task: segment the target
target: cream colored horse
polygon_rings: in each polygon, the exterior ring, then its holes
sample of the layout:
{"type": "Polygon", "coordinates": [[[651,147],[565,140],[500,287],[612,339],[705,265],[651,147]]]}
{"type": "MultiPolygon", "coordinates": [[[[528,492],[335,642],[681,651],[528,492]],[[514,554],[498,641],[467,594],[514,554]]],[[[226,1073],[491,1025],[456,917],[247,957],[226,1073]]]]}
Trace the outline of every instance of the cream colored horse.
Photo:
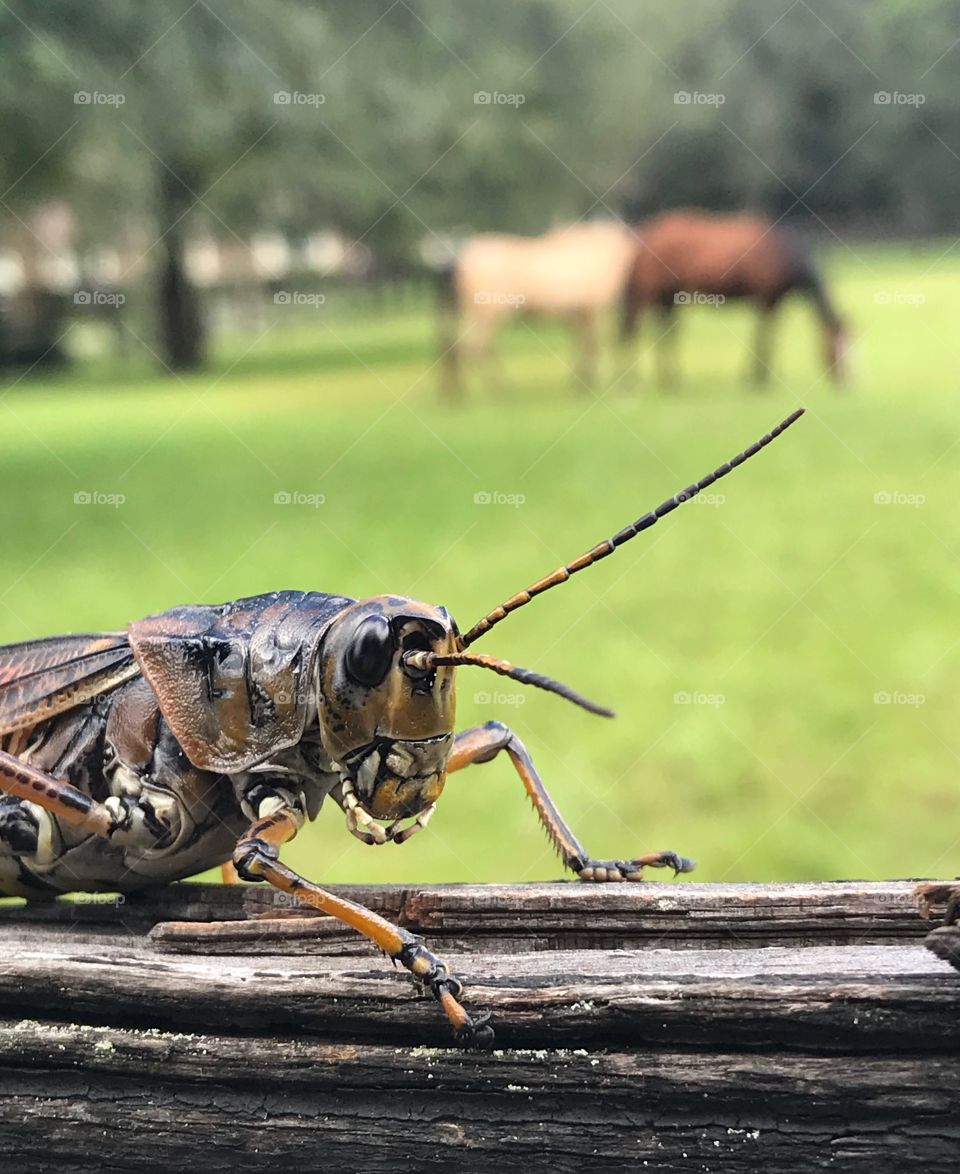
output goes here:
{"type": "Polygon", "coordinates": [[[486,233],[470,240],[459,253],[451,275],[450,301],[459,318],[448,323],[443,342],[446,366],[445,390],[450,394],[461,391],[461,370],[464,360],[493,359],[495,333],[508,321],[523,313],[566,319],[575,330],[576,346],[574,373],[578,386],[590,388],[596,377],[601,315],[622,297],[637,244],[629,228],[617,222],[586,222],[563,227],[536,238],[486,233]]]}

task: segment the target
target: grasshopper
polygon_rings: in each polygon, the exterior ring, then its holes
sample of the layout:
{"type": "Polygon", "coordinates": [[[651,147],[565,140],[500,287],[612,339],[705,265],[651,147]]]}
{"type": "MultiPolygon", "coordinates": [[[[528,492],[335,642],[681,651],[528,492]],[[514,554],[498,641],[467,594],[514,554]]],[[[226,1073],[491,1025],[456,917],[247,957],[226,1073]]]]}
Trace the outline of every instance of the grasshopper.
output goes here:
{"type": "Polygon", "coordinates": [[[802,408],[736,457],[572,561],[509,598],[462,634],[447,609],[396,595],[357,599],[316,592],[282,591],[213,606],[183,606],[133,623],[124,631],[39,639],[0,648],[0,894],[39,897],[72,891],[134,892],[232,861],[241,879],[268,883],[358,930],[402,966],[439,1002],[459,1042],[488,1046],[494,1037],[487,1013],[471,1017],[462,1005],[463,986],[420,939],[363,907],[323,889],[279,862],[280,850],[329,798],[343,811],[349,831],[367,844],[402,843],[429,822],[448,775],[506,752],[563,864],[585,882],[640,881],[647,866],[689,873],[694,862],[667,850],[624,859],[594,859],[563,820],[519,737],[498,720],[455,734],[455,672],[460,667],[478,667],[563,697],[594,714],[614,715],[549,677],[470,650],[477,640],[531,600],[595,564],[757,453],[800,417],[802,408]]]}

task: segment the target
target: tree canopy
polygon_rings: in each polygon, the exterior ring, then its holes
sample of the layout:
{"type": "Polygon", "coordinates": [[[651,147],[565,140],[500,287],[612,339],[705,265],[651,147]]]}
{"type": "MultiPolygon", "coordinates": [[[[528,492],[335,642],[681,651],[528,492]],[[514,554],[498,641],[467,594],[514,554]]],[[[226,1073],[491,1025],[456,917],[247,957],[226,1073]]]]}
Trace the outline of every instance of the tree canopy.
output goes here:
{"type": "Polygon", "coordinates": [[[445,239],[485,228],[536,233],[561,220],[590,215],[641,216],[677,205],[757,209],[812,221],[833,232],[930,233],[953,230],[960,191],[960,94],[952,83],[959,51],[960,0],[930,0],[920,9],[902,0],[713,0],[677,0],[669,5],[622,0],[490,0],[482,6],[420,0],[276,0],[268,7],[250,0],[106,0],[80,7],[65,0],[13,0],[0,7],[0,111],[8,134],[0,166],[1,215],[11,227],[37,199],[62,198],[74,208],[88,243],[113,240],[123,224],[149,224],[158,261],[176,267],[185,236],[198,227],[230,240],[268,226],[292,236],[330,227],[364,243],[385,260],[412,258],[425,238],[445,239]]]}

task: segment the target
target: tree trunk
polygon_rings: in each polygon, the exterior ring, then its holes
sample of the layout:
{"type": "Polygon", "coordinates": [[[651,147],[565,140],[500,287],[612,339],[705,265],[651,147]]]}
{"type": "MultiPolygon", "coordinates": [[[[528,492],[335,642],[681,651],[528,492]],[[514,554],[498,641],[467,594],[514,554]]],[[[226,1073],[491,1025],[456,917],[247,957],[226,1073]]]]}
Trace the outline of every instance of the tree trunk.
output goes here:
{"type": "Polygon", "coordinates": [[[186,269],[186,249],[188,212],[196,201],[190,189],[196,190],[196,185],[179,179],[185,173],[183,168],[164,168],[160,178],[160,226],[163,257],[161,264],[159,288],[159,320],[162,360],[171,371],[198,369],[205,363],[207,335],[200,297],[189,279],[186,269]]]}

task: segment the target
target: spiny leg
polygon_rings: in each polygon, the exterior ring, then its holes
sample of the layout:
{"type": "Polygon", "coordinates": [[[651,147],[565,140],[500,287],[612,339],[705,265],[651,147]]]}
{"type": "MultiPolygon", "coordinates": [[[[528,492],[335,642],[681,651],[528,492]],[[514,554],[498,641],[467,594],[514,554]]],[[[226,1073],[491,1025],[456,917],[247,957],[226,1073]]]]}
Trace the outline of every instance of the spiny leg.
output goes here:
{"type": "Polygon", "coordinates": [[[448,968],[413,935],[360,905],[330,893],[281,864],[278,859],[280,847],[295,836],[302,820],[302,815],[279,798],[267,798],[259,807],[260,817],[240,839],[234,854],[234,864],[240,877],[252,881],[264,881],[350,926],[369,939],[396,962],[400,962],[439,1002],[453,1029],[457,1041],[480,1047],[490,1047],[494,1039],[488,1012],[471,1019],[459,1001],[463,991],[462,983],[448,972],[448,968]]]}
{"type": "Polygon", "coordinates": [[[472,764],[488,762],[503,750],[509,755],[551,841],[562,858],[564,865],[585,881],[641,881],[643,867],[672,867],[676,873],[693,871],[695,862],[670,851],[649,853],[629,860],[601,860],[592,858],[577,839],[559,812],[538,774],[530,756],[520,739],[504,724],[498,721],[490,721],[481,726],[464,731],[457,735],[448,765],[448,774],[472,764]]]}

